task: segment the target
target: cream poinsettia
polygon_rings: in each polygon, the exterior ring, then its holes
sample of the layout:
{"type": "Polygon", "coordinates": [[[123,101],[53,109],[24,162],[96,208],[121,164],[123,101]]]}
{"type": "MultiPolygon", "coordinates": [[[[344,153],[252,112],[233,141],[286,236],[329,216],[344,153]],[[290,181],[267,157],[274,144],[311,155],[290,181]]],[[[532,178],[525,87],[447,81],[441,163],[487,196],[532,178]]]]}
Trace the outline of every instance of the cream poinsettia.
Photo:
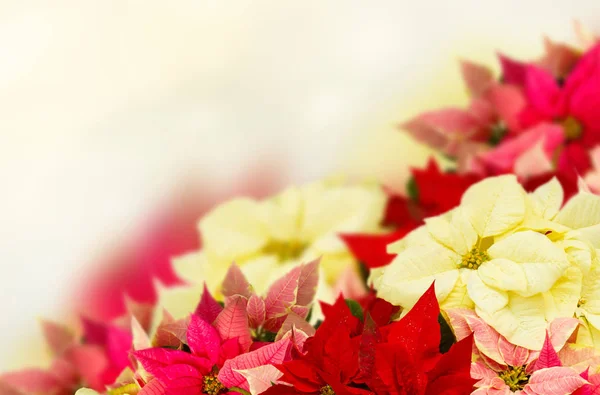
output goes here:
{"type": "Polygon", "coordinates": [[[274,197],[261,201],[245,198],[234,199],[219,206],[200,220],[199,225],[203,249],[174,260],[174,266],[179,276],[192,286],[161,291],[161,303],[175,316],[189,312],[199,299],[205,281],[210,291],[218,295],[218,287],[232,262],[236,262],[258,293],[264,292],[271,283],[296,265],[320,258],[321,273],[318,298],[330,299],[331,286],[348,271],[357,272],[357,263],[338,235],[342,233],[378,232],[384,208],[385,195],[377,185],[347,185],[337,182],[324,181],[300,187],[292,187],[274,197]]]}
{"type": "Polygon", "coordinates": [[[459,207],[441,216],[427,219],[424,225],[402,240],[389,246],[388,251],[398,254],[392,263],[375,274],[373,280],[379,296],[393,303],[411,307],[420,295],[435,279],[437,295],[443,307],[461,307],[474,308],[479,316],[515,345],[534,349],[542,346],[548,322],[558,317],[573,317],[580,294],[582,273],[577,262],[572,262],[563,245],[566,234],[571,231],[567,223],[556,222],[556,217],[561,217],[562,190],[555,180],[541,187],[531,195],[527,195],[514,176],[502,176],[487,179],[471,187],[464,195],[459,207]]]}

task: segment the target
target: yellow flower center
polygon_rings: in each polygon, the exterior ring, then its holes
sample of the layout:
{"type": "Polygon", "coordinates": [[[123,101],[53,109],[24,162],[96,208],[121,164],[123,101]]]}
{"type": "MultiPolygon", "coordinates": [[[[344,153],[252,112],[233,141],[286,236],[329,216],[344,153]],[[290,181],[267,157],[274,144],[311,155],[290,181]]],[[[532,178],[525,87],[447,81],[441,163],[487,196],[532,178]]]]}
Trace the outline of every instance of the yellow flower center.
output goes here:
{"type": "Polygon", "coordinates": [[[581,307],[583,305],[587,303],[587,299],[583,297],[582,297],[578,300],[577,307],[581,307]]]}
{"type": "Polygon", "coordinates": [[[276,255],[281,262],[285,261],[300,258],[307,246],[307,244],[299,241],[293,240],[282,241],[278,240],[272,240],[263,248],[262,253],[269,255],[276,255]]]}
{"type": "Polygon", "coordinates": [[[139,388],[136,383],[132,383],[130,384],[124,385],[117,388],[110,389],[107,393],[110,395],[122,395],[129,394],[131,395],[136,394],[139,392],[139,388]]]}
{"type": "Polygon", "coordinates": [[[483,251],[476,247],[470,251],[464,255],[463,255],[460,267],[475,270],[477,270],[482,263],[490,260],[490,258],[486,251],[483,251]]]}
{"type": "Polygon", "coordinates": [[[530,374],[526,373],[526,366],[510,367],[506,370],[499,373],[499,377],[507,384],[512,392],[521,390],[525,387],[529,380],[530,374]]]}
{"type": "Polygon", "coordinates": [[[320,389],[320,395],[335,395],[335,393],[331,386],[330,385],[326,385],[320,389]]]}
{"type": "Polygon", "coordinates": [[[583,127],[581,123],[575,118],[571,116],[569,116],[563,119],[558,122],[563,128],[565,137],[569,140],[573,140],[577,139],[582,136],[583,131],[583,127]]]}
{"type": "Polygon", "coordinates": [[[210,374],[203,377],[203,382],[202,393],[210,395],[218,395],[222,393],[227,392],[227,388],[223,386],[223,385],[217,378],[214,374],[210,374]]]}

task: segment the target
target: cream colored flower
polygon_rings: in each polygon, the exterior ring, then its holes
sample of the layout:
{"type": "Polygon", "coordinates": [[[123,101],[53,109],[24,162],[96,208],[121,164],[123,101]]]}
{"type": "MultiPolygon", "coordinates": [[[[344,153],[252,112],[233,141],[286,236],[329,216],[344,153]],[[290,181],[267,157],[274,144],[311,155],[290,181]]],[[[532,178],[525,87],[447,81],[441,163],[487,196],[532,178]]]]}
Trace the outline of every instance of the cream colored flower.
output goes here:
{"type": "Polygon", "coordinates": [[[331,287],[348,267],[358,268],[355,260],[338,235],[342,233],[373,232],[379,231],[385,203],[385,195],[377,185],[346,185],[336,182],[319,182],[300,187],[292,187],[274,197],[261,201],[244,198],[234,199],[219,206],[200,220],[199,225],[203,249],[175,259],[174,266],[179,276],[191,285],[161,292],[161,304],[170,310],[170,306],[180,311],[191,311],[201,295],[202,285],[205,281],[210,291],[218,295],[218,289],[230,264],[235,261],[258,293],[264,292],[273,281],[299,263],[305,263],[320,257],[320,284],[317,297],[330,299],[331,287]]]}
{"type": "Polygon", "coordinates": [[[573,316],[580,294],[582,273],[577,264],[571,262],[561,243],[548,236],[563,238],[563,232],[568,232],[566,225],[556,222],[562,200],[562,190],[558,191],[556,180],[544,185],[528,196],[513,175],[487,179],[473,186],[465,193],[459,207],[443,215],[425,220],[426,224],[409,235],[403,240],[389,246],[388,251],[399,255],[373,279],[379,296],[391,302],[410,308],[430,284],[435,280],[437,295],[442,307],[474,307],[478,315],[514,344],[532,349],[542,348],[547,323],[557,317],[573,316]]]}

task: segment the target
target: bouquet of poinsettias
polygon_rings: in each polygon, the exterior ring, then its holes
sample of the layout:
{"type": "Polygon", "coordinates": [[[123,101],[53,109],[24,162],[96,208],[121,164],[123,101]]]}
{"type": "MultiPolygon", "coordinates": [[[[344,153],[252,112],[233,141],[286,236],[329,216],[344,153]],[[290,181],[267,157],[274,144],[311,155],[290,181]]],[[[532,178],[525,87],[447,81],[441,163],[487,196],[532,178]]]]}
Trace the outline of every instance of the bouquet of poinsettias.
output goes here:
{"type": "Polygon", "coordinates": [[[600,394],[600,255],[600,110],[600,46],[594,37],[579,30],[583,50],[546,40],[546,55],[531,63],[500,56],[500,78],[483,66],[464,62],[461,69],[472,100],[467,109],[452,108],[425,113],[405,123],[402,128],[449,159],[453,166],[443,170],[432,160],[425,169],[414,169],[405,194],[398,195],[372,183],[355,184],[333,179],[290,189],[262,201],[238,197],[219,206],[199,220],[202,249],[173,259],[173,266],[183,285],[167,286],[155,283],[159,301],[150,305],[129,301],[127,315],[110,322],[82,318],[79,332],[45,321],[42,327],[55,360],[47,369],[32,369],[0,375],[0,394],[142,394],[371,394],[494,394],[585,395],[600,394]]]}

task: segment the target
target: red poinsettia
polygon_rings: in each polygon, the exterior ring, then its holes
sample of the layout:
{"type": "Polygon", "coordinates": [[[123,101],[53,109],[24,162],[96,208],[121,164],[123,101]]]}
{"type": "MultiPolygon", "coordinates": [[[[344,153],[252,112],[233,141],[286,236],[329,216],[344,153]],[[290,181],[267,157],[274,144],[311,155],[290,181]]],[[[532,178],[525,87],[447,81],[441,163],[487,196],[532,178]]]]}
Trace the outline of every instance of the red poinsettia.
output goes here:
{"type": "Polygon", "coordinates": [[[389,196],[384,219],[384,224],[389,226],[394,230],[384,234],[351,234],[341,235],[343,239],[356,258],[369,268],[374,268],[384,266],[391,262],[393,255],[388,254],[386,250],[388,244],[401,238],[422,224],[425,218],[441,214],[453,208],[459,204],[463,193],[473,184],[481,179],[479,175],[442,172],[434,160],[432,158],[425,169],[412,169],[412,180],[409,189],[410,197],[393,194],[389,196]]]}
{"type": "Polygon", "coordinates": [[[367,311],[363,322],[353,315],[345,301],[339,297],[333,306],[323,305],[324,321],[314,336],[306,341],[302,352],[298,351],[295,359],[276,366],[283,374],[278,383],[267,390],[266,395],[297,394],[399,394],[411,395],[469,394],[475,382],[470,376],[472,338],[465,339],[450,348],[447,354],[440,353],[441,332],[438,318],[440,310],[432,285],[410,312],[400,321],[389,323],[394,311],[382,304],[367,311]],[[387,310],[387,318],[370,314],[378,310],[379,314],[387,310]]]}

